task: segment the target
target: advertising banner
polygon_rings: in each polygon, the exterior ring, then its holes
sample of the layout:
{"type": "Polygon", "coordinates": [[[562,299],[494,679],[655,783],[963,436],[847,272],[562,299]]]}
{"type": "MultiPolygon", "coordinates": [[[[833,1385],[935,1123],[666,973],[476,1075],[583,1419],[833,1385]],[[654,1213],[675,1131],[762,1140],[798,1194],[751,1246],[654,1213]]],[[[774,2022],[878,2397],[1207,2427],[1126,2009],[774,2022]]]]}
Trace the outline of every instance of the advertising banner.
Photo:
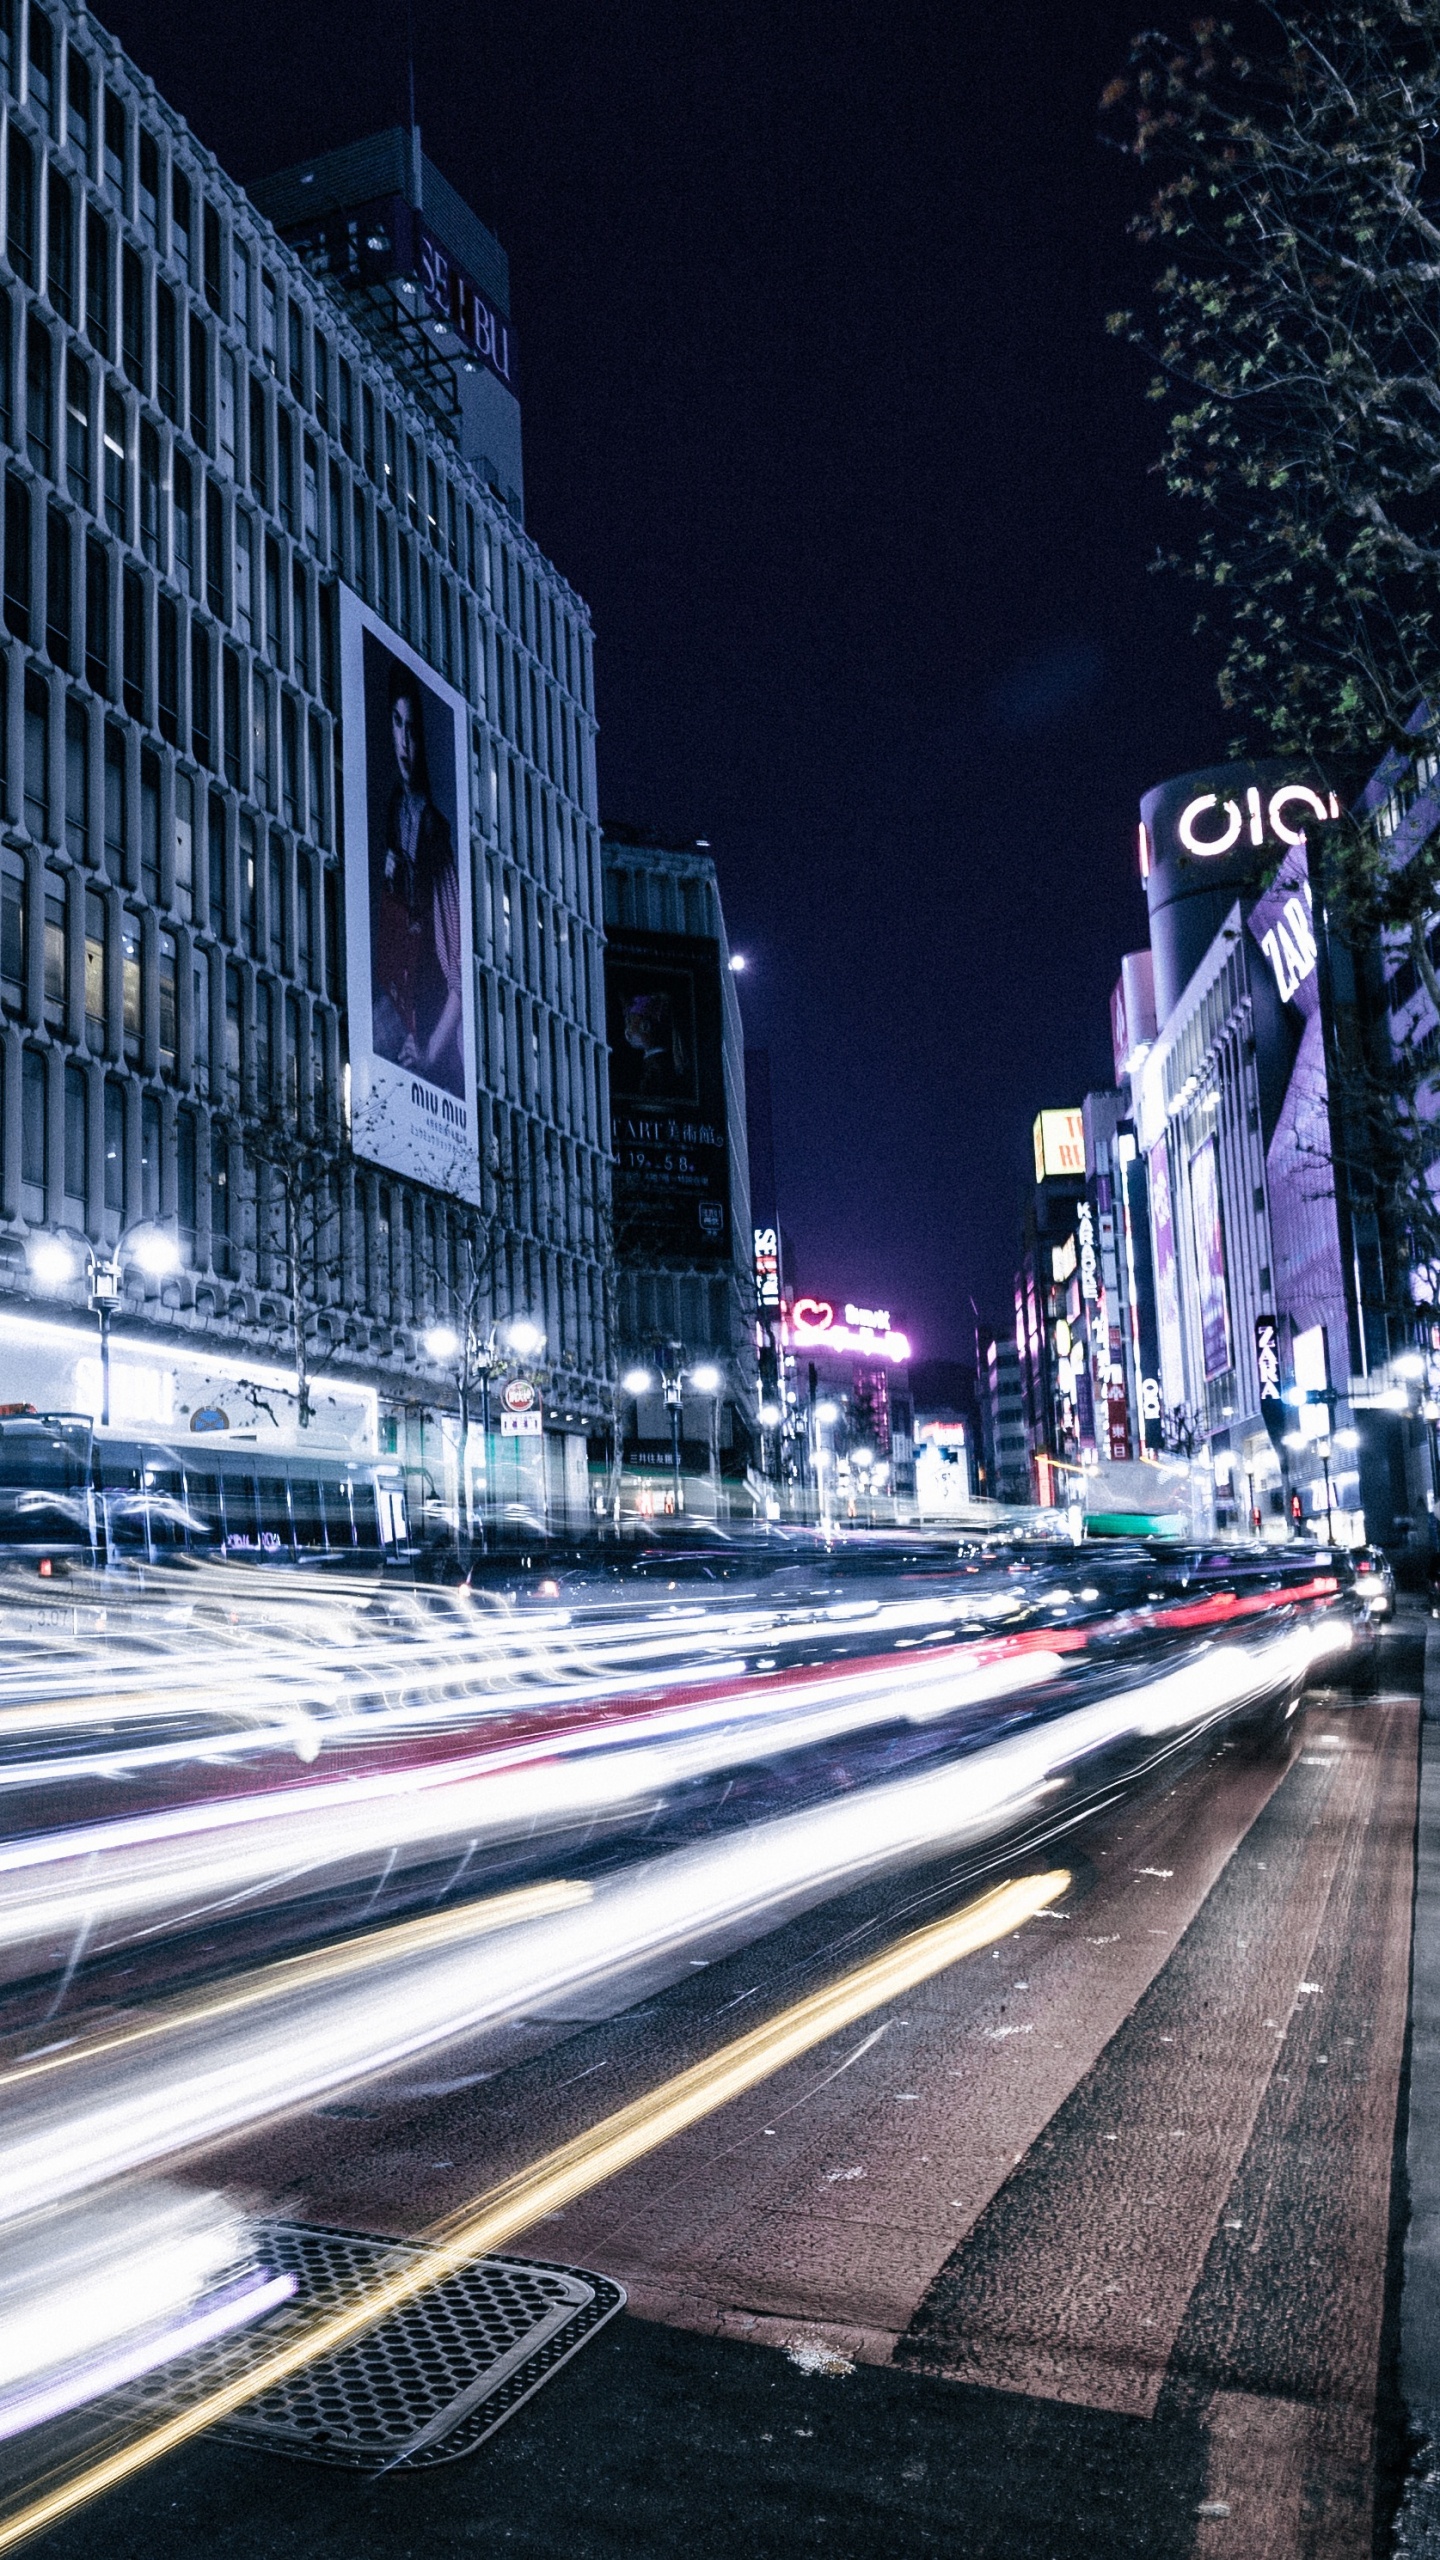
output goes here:
{"type": "Polygon", "coordinates": [[[1184,1369],[1167,1146],[1163,1140],[1151,1152],[1148,1159],[1150,1197],[1155,1258],[1155,1285],[1159,1338],[1161,1385],[1165,1410],[1171,1411],[1185,1403],[1184,1369]]]}
{"type": "Polygon", "coordinates": [[[1207,1382],[1227,1371],[1232,1365],[1230,1328],[1216,1140],[1208,1138],[1191,1158],[1190,1179],[1204,1371],[1207,1382]]]}
{"type": "Polygon", "coordinates": [[[479,1202],[466,716],[464,702],[353,591],[340,588],[351,1131],[356,1156],[470,1201],[479,1202]]]}
{"type": "Polygon", "coordinates": [[[718,946],[714,938],[619,930],[607,934],[605,962],[617,1251],[623,1261],[717,1264],[731,1254],[728,1151],[722,1047],[722,1005],[718,946]]]}

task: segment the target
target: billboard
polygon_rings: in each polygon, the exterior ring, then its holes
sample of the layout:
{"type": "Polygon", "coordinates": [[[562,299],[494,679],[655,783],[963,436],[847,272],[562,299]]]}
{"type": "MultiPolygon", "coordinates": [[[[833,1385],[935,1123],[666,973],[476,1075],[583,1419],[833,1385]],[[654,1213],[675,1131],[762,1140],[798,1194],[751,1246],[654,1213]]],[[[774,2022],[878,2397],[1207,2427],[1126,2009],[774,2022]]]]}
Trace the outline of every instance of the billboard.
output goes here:
{"type": "Polygon", "coordinates": [[[1148,1159],[1150,1195],[1154,1242],[1154,1273],[1163,1405],[1170,1412],[1185,1402],[1184,1371],[1174,1231],[1166,1141],[1162,1139],[1152,1150],[1148,1159]]]}
{"type": "Polygon", "coordinates": [[[1230,1369],[1232,1362],[1224,1245],[1219,1188],[1217,1144],[1214,1137],[1207,1138],[1191,1158],[1190,1181],[1204,1372],[1207,1383],[1230,1369]]]}
{"type": "Polygon", "coordinates": [[[1033,1131],[1036,1183],[1054,1177],[1084,1176],[1085,1171],[1085,1152],[1083,1113],[1077,1109],[1051,1110],[1037,1113],[1033,1131]]]}
{"type": "Polygon", "coordinates": [[[723,1017],[718,943],[713,938],[634,931],[621,927],[606,934],[605,967],[617,1251],[622,1261],[718,1264],[731,1256],[729,1170],[722,1042],[723,1017]]]}
{"type": "Polygon", "coordinates": [[[464,702],[354,592],[342,586],[340,593],[351,1135],[358,1157],[476,1203],[480,1198],[477,1116],[466,716],[464,702]]]}

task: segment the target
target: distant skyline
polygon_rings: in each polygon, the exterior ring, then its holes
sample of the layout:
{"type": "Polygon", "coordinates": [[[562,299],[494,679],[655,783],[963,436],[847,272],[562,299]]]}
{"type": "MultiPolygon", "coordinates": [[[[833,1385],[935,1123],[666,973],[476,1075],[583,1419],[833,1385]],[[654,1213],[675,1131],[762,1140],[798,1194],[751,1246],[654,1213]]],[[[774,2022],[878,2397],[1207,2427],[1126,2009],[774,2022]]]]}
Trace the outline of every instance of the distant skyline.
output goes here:
{"type": "MultiPolygon", "coordinates": [[[[969,1357],[974,1317],[1007,1318],[1034,1112],[1110,1082],[1107,1000],[1122,954],[1146,938],[1132,839],[1141,790],[1223,753],[1228,736],[1185,589],[1148,568],[1171,526],[1148,469],[1159,439],[1138,361],[1104,336],[1105,310],[1144,295],[1124,237],[1131,173],[1096,142],[1096,101],[1144,11],[1115,5],[964,16],[903,0],[882,14],[800,0],[780,14],[751,1],[691,21],[650,0],[587,12],[564,0],[473,10],[442,0],[416,14],[416,93],[426,152],[499,233],[511,260],[531,531],[595,613],[601,815],[710,840],[742,979],[747,1041],[771,1050],[780,1202],[804,1287],[890,1304],[925,1357],[969,1357]]],[[[243,181],[406,117],[404,17],[359,0],[258,1],[242,14],[213,0],[116,0],[99,14],[228,170],[243,181]]]]}

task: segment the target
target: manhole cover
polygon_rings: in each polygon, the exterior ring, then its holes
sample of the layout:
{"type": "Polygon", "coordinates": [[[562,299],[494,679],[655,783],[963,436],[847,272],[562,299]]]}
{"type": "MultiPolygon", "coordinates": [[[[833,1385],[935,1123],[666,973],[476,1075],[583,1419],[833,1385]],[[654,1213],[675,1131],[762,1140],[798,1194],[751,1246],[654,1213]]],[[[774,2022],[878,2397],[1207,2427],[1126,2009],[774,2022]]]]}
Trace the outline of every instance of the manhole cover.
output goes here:
{"type": "MultiPolygon", "coordinates": [[[[624,2289],[603,2276],[532,2260],[488,2258],[445,2277],[381,2319],[351,2345],[321,2358],[255,2399],[214,2431],[227,2440],[319,2462],[370,2471],[424,2466],[472,2453],[625,2303],[624,2289]]],[[[426,2254],[418,2245],[278,2221],[258,2226],[257,2255],[272,2272],[294,2274],[297,2290],[289,2303],[255,2330],[171,2365],[125,2396],[149,2416],[182,2407],[262,2363],[301,2326],[357,2300],[382,2278],[426,2254]]]]}

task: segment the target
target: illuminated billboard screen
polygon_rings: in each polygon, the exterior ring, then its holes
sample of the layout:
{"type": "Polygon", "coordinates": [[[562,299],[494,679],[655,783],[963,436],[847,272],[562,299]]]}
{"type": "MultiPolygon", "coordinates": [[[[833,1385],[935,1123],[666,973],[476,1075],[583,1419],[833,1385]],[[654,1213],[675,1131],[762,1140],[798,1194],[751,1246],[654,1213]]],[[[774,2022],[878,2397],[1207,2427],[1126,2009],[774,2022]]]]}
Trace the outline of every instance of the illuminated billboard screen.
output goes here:
{"type": "Polygon", "coordinates": [[[351,1136],[356,1154],[369,1162],[475,1202],[479,1200],[466,718],[464,704],[352,590],[340,589],[351,1136]]]}
{"type": "Polygon", "coordinates": [[[1226,1372],[1232,1364],[1227,1285],[1216,1142],[1213,1137],[1205,1141],[1191,1159],[1190,1178],[1204,1370],[1207,1382],[1226,1372]]]}
{"type": "Polygon", "coordinates": [[[1151,1152],[1148,1160],[1155,1252],[1154,1270],[1163,1401],[1165,1408],[1172,1411],[1186,1402],[1174,1229],[1167,1151],[1163,1138],[1151,1152]]]}
{"type": "Polygon", "coordinates": [[[1043,1110],[1036,1117],[1033,1131],[1036,1181],[1066,1176],[1085,1176],[1085,1148],[1083,1114],[1079,1109],[1043,1110]]]}
{"type": "Polygon", "coordinates": [[[723,1062],[719,946],[713,938],[617,929],[607,933],[605,965],[617,1251],[623,1261],[716,1264],[731,1254],[728,1151],[723,1062]]]}

